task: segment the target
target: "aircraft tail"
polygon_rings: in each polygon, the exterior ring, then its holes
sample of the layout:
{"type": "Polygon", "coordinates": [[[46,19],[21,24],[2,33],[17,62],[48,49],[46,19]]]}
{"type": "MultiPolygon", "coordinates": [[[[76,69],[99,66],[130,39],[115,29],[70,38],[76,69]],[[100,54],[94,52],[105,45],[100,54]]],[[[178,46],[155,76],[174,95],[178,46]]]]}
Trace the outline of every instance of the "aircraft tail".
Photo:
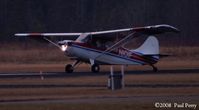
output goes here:
{"type": "Polygon", "coordinates": [[[147,56],[152,56],[158,59],[159,59],[160,56],[159,51],[159,44],[158,39],[154,36],[149,36],[143,44],[138,48],[132,51],[134,51],[140,53],[147,56]]]}
{"type": "Polygon", "coordinates": [[[148,55],[159,54],[159,44],[158,39],[154,36],[149,36],[145,42],[138,48],[134,50],[134,51],[144,54],[148,55]]]}

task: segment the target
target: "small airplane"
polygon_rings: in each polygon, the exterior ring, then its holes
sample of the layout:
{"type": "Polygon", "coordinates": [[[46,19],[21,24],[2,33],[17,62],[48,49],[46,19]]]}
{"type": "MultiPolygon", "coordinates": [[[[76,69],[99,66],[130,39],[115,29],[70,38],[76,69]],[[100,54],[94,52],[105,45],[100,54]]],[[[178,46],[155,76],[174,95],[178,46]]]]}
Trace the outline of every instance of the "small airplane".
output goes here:
{"type": "Polygon", "coordinates": [[[176,34],[180,30],[170,25],[162,24],[161,25],[157,25],[141,27],[130,28],[113,30],[93,32],[77,33],[16,33],[15,36],[19,37],[29,37],[33,39],[40,40],[44,40],[49,42],[61,49],[71,60],[75,60],[73,64],[67,64],[65,67],[65,72],[72,73],[77,66],[79,64],[83,62],[91,64],[91,71],[96,73],[100,71],[100,65],[150,65],[155,73],[158,69],[153,65],[156,64],[161,57],[168,56],[159,54],[159,44],[158,40],[154,35],[160,34],[168,32],[175,32],[176,34]],[[125,48],[124,46],[135,38],[143,36],[147,36],[148,37],[144,43],[138,48],[133,50],[125,48]],[[55,42],[51,39],[52,37],[61,38],[61,37],[68,40],[63,40],[55,42]]]}

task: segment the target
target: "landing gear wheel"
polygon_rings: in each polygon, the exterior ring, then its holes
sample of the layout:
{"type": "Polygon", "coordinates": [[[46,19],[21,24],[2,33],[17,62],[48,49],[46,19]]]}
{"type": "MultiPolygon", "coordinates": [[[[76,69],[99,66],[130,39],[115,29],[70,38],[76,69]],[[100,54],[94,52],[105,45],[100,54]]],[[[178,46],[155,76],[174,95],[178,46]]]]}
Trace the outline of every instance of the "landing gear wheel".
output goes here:
{"type": "Polygon", "coordinates": [[[99,65],[95,64],[93,65],[92,65],[91,70],[93,73],[97,73],[101,70],[100,69],[99,65]]]}
{"type": "Polygon", "coordinates": [[[153,72],[157,72],[158,71],[157,67],[154,67],[153,65],[153,72]]]}
{"type": "Polygon", "coordinates": [[[73,66],[71,64],[67,64],[69,65],[66,65],[65,70],[66,73],[72,73],[73,71],[73,66]]]}

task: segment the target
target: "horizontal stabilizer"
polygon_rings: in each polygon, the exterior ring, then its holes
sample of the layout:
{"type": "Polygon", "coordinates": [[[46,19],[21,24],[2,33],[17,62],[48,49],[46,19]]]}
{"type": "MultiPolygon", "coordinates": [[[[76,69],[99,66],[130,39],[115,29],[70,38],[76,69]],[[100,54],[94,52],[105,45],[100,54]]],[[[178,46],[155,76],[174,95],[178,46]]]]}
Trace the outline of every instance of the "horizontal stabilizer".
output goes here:
{"type": "Polygon", "coordinates": [[[149,55],[145,54],[144,56],[149,56],[147,57],[152,56],[156,56],[160,58],[169,57],[167,56],[171,56],[173,55],[165,54],[147,54],[149,55]]]}

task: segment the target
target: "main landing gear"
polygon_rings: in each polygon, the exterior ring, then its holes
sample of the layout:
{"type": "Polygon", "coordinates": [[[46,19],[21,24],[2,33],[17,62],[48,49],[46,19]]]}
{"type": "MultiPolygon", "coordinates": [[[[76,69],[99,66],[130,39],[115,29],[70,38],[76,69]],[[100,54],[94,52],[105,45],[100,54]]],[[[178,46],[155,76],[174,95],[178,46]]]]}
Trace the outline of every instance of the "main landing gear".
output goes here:
{"type": "Polygon", "coordinates": [[[91,66],[91,71],[94,73],[98,73],[100,70],[100,68],[98,64],[97,65],[93,59],[89,59],[91,66]]]}
{"type": "Polygon", "coordinates": [[[91,71],[94,73],[98,73],[100,70],[100,68],[98,64],[93,64],[91,67],[91,71]]]}
{"type": "MultiPolygon", "coordinates": [[[[65,72],[68,73],[72,73],[73,72],[75,68],[80,62],[78,59],[77,61],[76,61],[71,65],[72,64],[67,64],[65,67],[65,72]]],[[[93,64],[91,67],[91,71],[94,73],[98,73],[100,70],[100,66],[97,64],[93,64]]]]}
{"type": "Polygon", "coordinates": [[[68,73],[72,73],[74,70],[72,65],[71,64],[67,64],[65,67],[65,72],[68,73]]]}
{"type": "Polygon", "coordinates": [[[153,65],[151,65],[153,69],[153,72],[157,72],[158,70],[158,68],[153,65]]]}

